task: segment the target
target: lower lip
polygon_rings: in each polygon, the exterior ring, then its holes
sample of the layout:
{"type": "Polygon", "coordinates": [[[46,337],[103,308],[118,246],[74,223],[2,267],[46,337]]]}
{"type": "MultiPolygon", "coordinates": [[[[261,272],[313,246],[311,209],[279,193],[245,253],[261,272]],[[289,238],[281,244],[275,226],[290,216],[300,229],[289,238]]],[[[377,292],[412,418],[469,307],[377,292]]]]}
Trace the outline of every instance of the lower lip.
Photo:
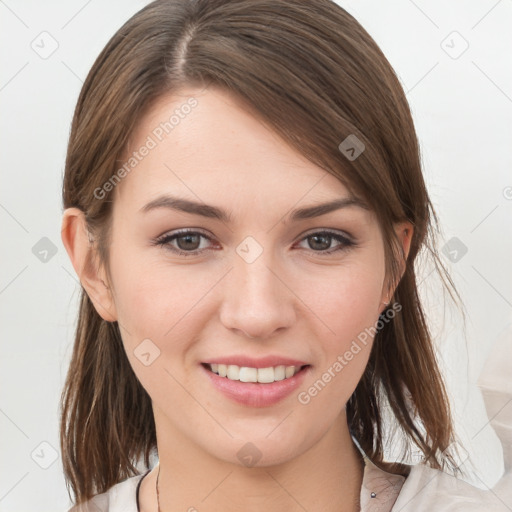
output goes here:
{"type": "Polygon", "coordinates": [[[292,377],[271,383],[249,383],[231,380],[226,377],[222,377],[201,365],[202,370],[205,372],[214,386],[227,397],[240,404],[253,407],[267,407],[276,404],[288,396],[300,386],[311,367],[309,366],[304,367],[292,377]]]}

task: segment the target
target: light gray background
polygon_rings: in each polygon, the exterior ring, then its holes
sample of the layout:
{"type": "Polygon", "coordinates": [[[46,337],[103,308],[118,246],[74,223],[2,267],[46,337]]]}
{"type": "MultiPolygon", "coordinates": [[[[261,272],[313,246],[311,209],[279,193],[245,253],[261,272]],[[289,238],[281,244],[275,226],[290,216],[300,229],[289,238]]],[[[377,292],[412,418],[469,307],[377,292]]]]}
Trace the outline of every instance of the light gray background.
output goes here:
{"type": "MultiPolygon", "coordinates": [[[[0,83],[1,171],[0,216],[3,245],[0,279],[1,328],[2,332],[0,416],[0,512],[67,510],[69,503],[58,452],[58,403],[71,350],[76,316],[79,284],[60,239],[61,204],[60,189],[71,118],[82,82],[99,52],[122,23],[148,2],[144,1],[30,1],[0,0],[1,68],[0,83]],[[56,255],[45,255],[37,244],[45,236],[55,245],[56,255]],[[54,39],[59,47],[49,56],[43,54],[51,50],[54,39]]],[[[339,2],[359,20],[380,45],[401,79],[411,104],[422,148],[426,179],[445,232],[440,246],[456,236],[467,248],[467,254],[454,263],[444,256],[462,293],[468,312],[466,340],[457,313],[443,314],[442,301],[431,290],[427,267],[423,287],[438,344],[460,434],[475,463],[471,481],[481,487],[492,486],[502,471],[501,450],[487,419],[476,381],[485,360],[498,336],[510,331],[512,307],[512,162],[510,147],[512,139],[512,30],[512,4],[511,0],[435,1],[406,0],[383,2],[367,1],[339,2]]]]}

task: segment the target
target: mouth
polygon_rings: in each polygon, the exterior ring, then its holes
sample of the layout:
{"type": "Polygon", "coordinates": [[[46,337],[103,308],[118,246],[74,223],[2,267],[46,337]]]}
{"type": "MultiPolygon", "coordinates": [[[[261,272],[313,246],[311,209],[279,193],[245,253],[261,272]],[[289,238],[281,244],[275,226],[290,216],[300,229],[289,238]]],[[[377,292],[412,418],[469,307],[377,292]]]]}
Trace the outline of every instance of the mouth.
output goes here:
{"type": "MultiPolygon", "coordinates": [[[[278,364],[273,366],[266,361],[250,362],[248,361],[244,364],[254,364],[254,366],[242,366],[225,362],[200,363],[204,374],[215,390],[228,399],[244,406],[255,407],[268,407],[276,404],[288,397],[302,385],[306,376],[311,370],[311,365],[289,360],[286,364],[278,364]]],[[[281,360],[276,362],[286,362],[281,360]]]]}
{"type": "Polygon", "coordinates": [[[232,381],[238,381],[248,383],[253,383],[268,384],[289,379],[293,377],[302,370],[310,365],[302,365],[298,366],[292,365],[287,366],[283,365],[271,366],[263,368],[258,368],[231,364],[211,363],[202,363],[206,369],[220,377],[224,377],[232,381]]]}

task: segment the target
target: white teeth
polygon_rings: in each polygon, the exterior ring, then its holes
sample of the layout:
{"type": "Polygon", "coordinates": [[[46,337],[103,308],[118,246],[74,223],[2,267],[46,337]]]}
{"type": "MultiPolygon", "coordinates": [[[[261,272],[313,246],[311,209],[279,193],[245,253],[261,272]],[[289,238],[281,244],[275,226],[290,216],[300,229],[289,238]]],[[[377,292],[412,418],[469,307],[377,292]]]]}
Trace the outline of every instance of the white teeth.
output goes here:
{"type": "Polygon", "coordinates": [[[295,372],[295,367],[293,366],[287,366],[285,369],[285,378],[288,378],[293,376],[295,372]]]}
{"type": "Polygon", "coordinates": [[[274,382],[275,378],[275,372],[274,368],[270,367],[266,367],[268,368],[261,368],[257,370],[257,381],[260,383],[269,383],[274,382]]]}
{"type": "Polygon", "coordinates": [[[258,382],[258,376],[259,370],[255,369],[257,368],[242,367],[239,370],[239,380],[242,382],[258,382]]]}
{"type": "Polygon", "coordinates": [[[283,365],[281,365],[274,368],[274,379],[277,381],[284,380],[286,376],[285,371],[285,366],[283,365]]]}
{"type": "Polygon", "coordinates": [[[235,365],[228,365],[227,368],[227,377],[231,380],[239,380],[240,371],[240,367],[239,367],[235,365]]]}
{"type": "Polygon", "coordinates": [[[222,377],[226,377],[231,380],[256,383],[269,383],[286,379],[295,375],[302,367],[279,365],[275,367],[260,368],[244,367],[240,367],[236,365],[214,364],[210,364],[209,366],[212,372],[217,374],[222,377]]]}

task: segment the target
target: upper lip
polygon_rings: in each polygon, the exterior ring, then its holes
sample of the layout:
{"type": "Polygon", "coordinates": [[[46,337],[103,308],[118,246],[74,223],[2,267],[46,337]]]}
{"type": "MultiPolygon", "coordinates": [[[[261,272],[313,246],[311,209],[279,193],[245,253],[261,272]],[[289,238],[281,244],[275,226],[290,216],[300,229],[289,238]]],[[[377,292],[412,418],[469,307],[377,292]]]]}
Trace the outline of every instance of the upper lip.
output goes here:
{"type": "Polygon", "coordinates": [[[217,357],[204,361],[204,364],[216,364],[235,365],[240,367],[261,368],[273,367],[282,365],[287,366],[294,366],[299,367],[309,365],[306,362],[284,356],[270,355],[260,358],[254,358],[243,355],[231,355],[233,356],[217,357]]]}

